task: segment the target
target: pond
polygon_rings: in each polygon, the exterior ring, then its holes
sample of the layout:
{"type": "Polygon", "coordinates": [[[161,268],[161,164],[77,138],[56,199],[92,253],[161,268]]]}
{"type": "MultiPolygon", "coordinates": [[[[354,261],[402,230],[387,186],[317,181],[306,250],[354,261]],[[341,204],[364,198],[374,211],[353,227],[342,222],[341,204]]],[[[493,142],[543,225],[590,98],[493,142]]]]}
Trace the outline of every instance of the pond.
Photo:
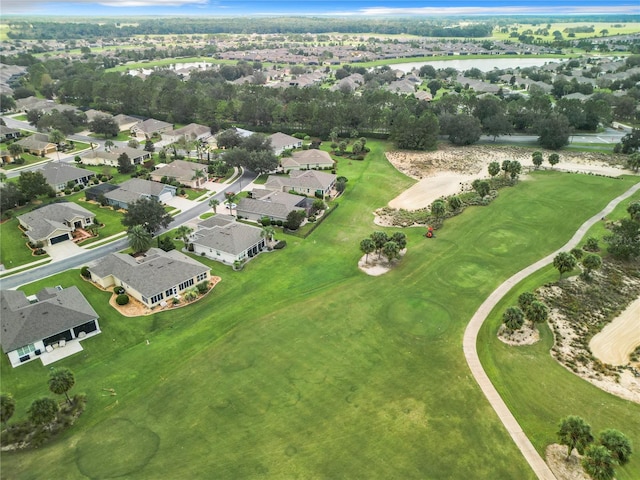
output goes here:
{"type": "Polygon", "coordinates": [[[401,70],[406,73],[414,69],[418,69],[424,65],[430,65],[437,69],[453,68],[461,72],[476,68],[484,72],[487,72],[496,69],[521,68],[542,66],[548,63],[554,62],[558,64],[564,60],[544,57],[493,58],[473,59],[462,59],[458,58],[450,60],[442,60],[414,62],[410,62],[390,65],[391,68],[401,70]]]}

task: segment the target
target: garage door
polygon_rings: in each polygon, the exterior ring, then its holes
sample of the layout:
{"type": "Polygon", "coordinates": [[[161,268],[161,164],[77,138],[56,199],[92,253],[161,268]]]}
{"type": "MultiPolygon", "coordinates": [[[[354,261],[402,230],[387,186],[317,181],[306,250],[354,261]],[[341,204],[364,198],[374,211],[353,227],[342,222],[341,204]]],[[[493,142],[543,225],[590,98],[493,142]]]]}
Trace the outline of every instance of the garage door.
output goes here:
{"type": "Polygon", "coordinates": [[[161,202],[165,202],[165,203],[170,200],[173,196],[171,192],[163,192],[159,197],[159,201],[161,202]]]}
{"type": "Polygon", "coordinates": [[[65,241],[69,239],[69,235],[68,234],[64,234],[56,237],[51,238],[50,241],[51,245],[52,245],[65,241]]]}

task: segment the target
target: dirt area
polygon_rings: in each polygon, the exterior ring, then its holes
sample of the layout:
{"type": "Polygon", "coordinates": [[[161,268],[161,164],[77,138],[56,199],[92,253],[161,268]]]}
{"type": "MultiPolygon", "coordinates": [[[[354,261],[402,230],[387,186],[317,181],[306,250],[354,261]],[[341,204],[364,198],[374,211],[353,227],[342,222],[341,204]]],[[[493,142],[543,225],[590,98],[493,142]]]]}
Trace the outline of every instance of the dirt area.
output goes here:
{"type": "MultiPolygon", "coordinates": [[[[604,362],[595,356],[590,348],[590,341],[602,331],[604,326],[615,323],[619,316],[626,316],[627,306],[633,303],[640,294],[640,283],[637,267],[630,263],[621,263],[605,260],[600,271],[592,274],[592,280],[586,281],[580,277],[573,277],[545,285],[537,290],[536,294],[550,309],[549,324],[554,334],[554,345],[551,350],[552,356],[567,369],[605,391],[640,404],[640,362],[630,360],[629,356],[618,365],[604,362]]],[[[624,339],[623,348],[626,352],[629,342],[624,333],[616,337],[624,339]]],[[[611,351],[618,351],[617,346],[611,345],[611,351]]]]}
{"type": "Polygon", "coordinates": [[[569,458],[567,458],[567,446],[556,444],[551,444],[546,448],[545,457],[547,465],[550,467],[557,480],[591,480],[591,478],[584,470],[581,463],[581,456],[574,450],[569,458]]]}
{"type": "MultiPolygon", "coordinates": [[[[189,305],[199,300],[210,293],[216,285],[221,279],[220,277],[211,277],[208,291],[203,295],[198,296],[195,300],[188,302],[181,298],[179,302],[175,304],[169,301],[165,307],[157,306],[151,309],[133,297],[129,295],[129,302],[125,305],[118,305],[115,300],[117,296],[114,292],[111,297],[109,303],[114,308],[122,315],[128,317],[134,317],[152,314],[167,310],[174,310],[181,307],[189,305]]],[[[112,287],[110,290],[113,291],[112,287]]]]}
{"type": "Polygon", "coordinates": [[[527,322],[519,330],[513,331],[509,331],[503,323],[499,328],[498,333],[499,340],[507,344],[516,346],[527,345],[532,345],[540,340],[540,335],[538,330],[531,325],[531,323],[527,322]]]}
{"type": "Polygon", "coordinates": [[[604,363],[612,365],[624,365],[628,363],[631,354],[636,347],[640,346],[640,297],[625,310],[625,311],[591,339],[589,345],[593,353],[598,359],[604,363]]]}
{"type": "MultiPolygon", "coordinates": [[[[532,154],[536,150],[542,152],[545,160],[541,169],[552,169],[547,161],[548,155],[553,152],[542,149],[519,147],[483,145],[475,145],[464,147],[457,147],[447,144],[441,144],[437,150],[432,152],[393,151],[386,154],[387,158],[398,170],[419,182],[388,203],[391,208],[414,210],[427,207],[436,199],[456,194],[465,188],[469,190],[471,182],[475,179],[488,177],[487,167],[489,163],[495,161],[501,164],[505,160],[517,160],[522,164],[524,172],[533,167],[532,154]]],[[[561,152],[560,161],[553,169],[561,171],[569,171],[614,176],[632,173],[622,169],[623,159],[619,156],[595,152],[561,152]]]]}
{"type": "Polygon", "coordinates": [[[400,260],[406,252],[406,248],[400,251],[400,259],[395,259],[391,262],[388,262],[384,256],[379,256],[374,253],[368,255],[363,255],[358,262],[359,269],[371,276],[379,276],[384,274],[391,270],[400,260]]]}

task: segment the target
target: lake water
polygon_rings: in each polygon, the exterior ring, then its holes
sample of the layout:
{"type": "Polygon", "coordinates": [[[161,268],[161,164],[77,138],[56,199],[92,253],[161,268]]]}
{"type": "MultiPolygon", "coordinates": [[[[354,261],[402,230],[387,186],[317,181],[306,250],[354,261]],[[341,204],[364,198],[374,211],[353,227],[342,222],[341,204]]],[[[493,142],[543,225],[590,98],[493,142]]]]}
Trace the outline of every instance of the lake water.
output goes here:
{"type": "Polygon", "coordinates": [[[494,58],[472,59],[462,59],[442,60],[422,62],[412,62],[389,65],[392,69],[398,69],[406,73],[414,69],[418,69],[424,65],[430,65],[437,69],[453,68],[461,72],[476,68],[483,72],[487,72],[496,69],[520,68],[541,66],[551,62],[559,63],[563,59],[535,57],[526,58],[494,58]]]}

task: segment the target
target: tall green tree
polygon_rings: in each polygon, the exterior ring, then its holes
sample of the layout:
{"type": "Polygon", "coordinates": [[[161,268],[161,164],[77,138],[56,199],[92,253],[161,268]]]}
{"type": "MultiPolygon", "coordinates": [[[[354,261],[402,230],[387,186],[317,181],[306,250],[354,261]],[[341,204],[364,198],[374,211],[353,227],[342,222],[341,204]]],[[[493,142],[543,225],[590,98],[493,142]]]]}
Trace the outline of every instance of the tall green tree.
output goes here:
{"type": "Polygon", "coordinates": [[[525,309],[527,319],[531,321],[533,325],[534,324],[542,323],[546,322],[548,318],[549,310],[547,306],[543,302],[535,300],[525,309]]]}
{"type": "Polygon", "coordinates": [[[503,322],[507,329],[512,332],[521,328],[524,322],[524,313],[519,307],[513,306],[508,308],[503,314],[503,322]]]}
{"type": "Polygon", "coordinates": [[[594,439],[592,434],[590,425],[585,422],[585,420],[578,416],[571,415],[562,419],[557,434],[559,438],[560,444],[567,446],[567,458],[569,458],[574,448],[577,449],[580,454],[583,454],[585,449],[594,439]]]}
{"type": "Polygon", "coordinates": [[[551,153],[548,157],[548,161],[549,163],[552,167],[559,163],[560,159],[559,154],[555,153],[551,153]]]}
{"type": "Polygon", "coordinates": [[[389,262],[390,262],[394,259],[399,257],[400,248],[396,242],[389,240],[384,244],[382,248],[382,252],[389,262]]]}
{"type": "Polygon", "coordinates": [[[33,200],[39,196],[51,192],[51,186],[47,183],[46,179],[42,173],[38,171],[22,171],[18,179],[18,187],[23,194],[25,198],[33,200]]]}
{"type": "Polygon", "coordinates": [[[538,151],[534,151],[532,155],[532,162],[534,165],[537,170],[542,164],[544,159],[542,152],[538,151]]]}
{"type": "Polygon", "coordinates": [[[123,216],[122,223],[124,226],[129,228],[135,225],[142,225],[149,233],[153,234],[163,227],[167,227],[170,223],[172,218],[164,209],[161,203],[154,199],[150,198],[142,198],[129,204],[127,211],[123,216]]]}
{"type": "Polygon", "coordinates": [[[119,155],[117,160],[118,164],[117,169],[119,173],[124,174],[132,173],[135,169],[135,166],[134,166],[126,152],[124,152],[119,155]]]}
{"type": "Polygon", "coordinates": [[[127,235],[128,237],[129,247],[136,253],[141,252],[145,252],[150,249],[153,241],[152,234],[148,231],[147,231],[143,225],[134,225],[129,228],[127,235]]]}
{"type": "Polygon", "coordinates": [[[598,437],[598,443],[603,446],[608,450],[609,450],[613,458],[619,465],[623,465],[627,464],[633,451],[631,441],[621,432],[615,429],[608,429],[601,432],[598,437]]]}
{"type": "Polygon", "coordinates": [[[117,136],[119,132],[119,127],[117,123],[113,117],[105,115],[97,115],[88,125],[90,130],[95,133],[101,135],[105,138],[117,136]]]}
{"type": "Polygon", "coordinates": [[[16,402],[12,395],[7,393],[2,393],[0,396],[0,422],[4,425],[5,429],[7,423],[13,415],[15,411],[16,402]]]}
{"type": "Polygon", "coordinates": [[[48,383],[50,391],[55,394],[60,395],[64,394],[68,404],[72,404],[68,395],[68,391],[75,385],[75,378],[73,372],[67,368],[56,368],[50,372],[48,383]]]}
{"type": "Polygon", "coordinates": [[[640,222],[640,201],[635,201],[630,203],[626,209],[630,216],[632,220],[639,222],[640,222]]]}
{"type": "Polygon", "coordinates": [[[389,241],[389,239],[386,233],[382,231],[378,231],[371,233],[370,238],[374,242],[376,254],[377,253],[379,257],[383,247],[385,243],[389,241]]]}
{"type": "Polygon", "coordinates": [[[211,198],[208,203],[211,208],[212,208],[214,213],[217,213],[217,207],[220,203],[220,201],[219,200],[215,198],[211,198]]]}
{"type": "Polygon", "coordinates": [[[560,274],[560,278],[562,278],[563,274],[572,271],[577,265],[577,261],[575,257],[568,252],[559,252],[554,258],[553,263],[554,267],[558,270],[560,274]]]}
{"type": "Polygon", "coordinates": [[[368,255],[376,250],[376,248],[375,244],[371,238],[364,238],[360,243],[360,248],[361,252],[365,254],[365,263],[368,263],[368,255]]]}
{"type": "Polygon", "coordinates": [[[587,253],[582,260],[582,264],[585,269],[584,273],[586,278],[590,278],[591,274],[594,270],[598,270],[602,265],[602,258],[598,254],[594,253],[587,253]]]}
{"type": "Polygon", "coordinates": [[[590,475],[593,480],[613,480],[615,475],[615,468],[616,462],[611,453],[608,449],[601,445],[591,445],[586,449],[582,464],[585,471],[590,475]]]}
{"type": "Polygon", "coordinates": [[[28,410],[29,420],[36,425],[44,425],[50,423],[55,419],[59,409],[58,404],[56,401],[48,397],[45,397],[34,400],[28,410]]]}
{"type": "Polygon", "coordinates": [[[399,250],[402,250],[406,248],[407,243],[407,239],[406,235],[402,232],[395,232],[391,235],[390,240],[395,242],[398,246],[399,250]]]}
{"type": "Polygon", "coordinates": [[[640,222],[624,217],[621,221],[611,226],[611,233],[605,236],[604,240],[608,245],[608,252],[616,258],[626,261],[640,257],[640,222]]]}
{"type": "Polygon", "coordinates": [[[529,307],[536,299],[536,297],[534,293],[526,291],[528,292],[526,292],[521,293],[518,297],[518,306],[523,310],[521,311],[526,312],[529,307]]]}
{"type": "Polygon", "coordinates": [[[23,147],[17,143],[14,142],[7,147],[9,152],[10,153],[14,160],[14,161],[18,159],[24,151],[23,147]]]}
{"type": "Polygon", "coordinates": [[[547,117],[538,122],[537,133],[539,135],[538,142],[541,146],[554,150],[560,149],[560,148],[569,144],[569,138],[572,132],[572,130],[568,120],[565,115],[553,113],[547,117]]]}

